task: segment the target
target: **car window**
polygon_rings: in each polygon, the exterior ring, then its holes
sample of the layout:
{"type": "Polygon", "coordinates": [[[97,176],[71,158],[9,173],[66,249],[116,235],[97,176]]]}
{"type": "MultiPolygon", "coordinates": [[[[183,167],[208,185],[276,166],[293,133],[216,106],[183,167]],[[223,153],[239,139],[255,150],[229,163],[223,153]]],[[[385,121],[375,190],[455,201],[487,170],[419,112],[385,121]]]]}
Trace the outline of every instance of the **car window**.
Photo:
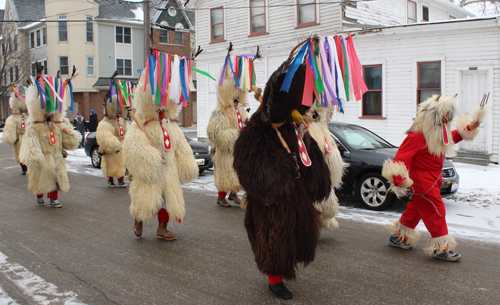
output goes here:
{"type": "Polygon", "coordinates": [[[332,127],[343,142],[347,143],[347,144],[355,149],[370,149],[385,148],[389,148],[393,147],[392,145],[381,138],[375,134],[363,128],[356,126],[334,126],[332,127]]]}

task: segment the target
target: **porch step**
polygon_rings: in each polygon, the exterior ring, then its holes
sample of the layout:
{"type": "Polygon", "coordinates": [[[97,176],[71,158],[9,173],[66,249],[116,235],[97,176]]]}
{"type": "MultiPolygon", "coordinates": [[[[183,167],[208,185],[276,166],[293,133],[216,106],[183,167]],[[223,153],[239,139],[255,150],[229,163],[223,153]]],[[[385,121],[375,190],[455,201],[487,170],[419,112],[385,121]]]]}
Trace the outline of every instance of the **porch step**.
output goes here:
{"type": "Polygon", "coordinates": [[[457,162],[471,164],[486,166],[490,163],[489,155],[485,154],[468,152],[458,152],[456,156],[452,158],[453,162],[457,162]]]}

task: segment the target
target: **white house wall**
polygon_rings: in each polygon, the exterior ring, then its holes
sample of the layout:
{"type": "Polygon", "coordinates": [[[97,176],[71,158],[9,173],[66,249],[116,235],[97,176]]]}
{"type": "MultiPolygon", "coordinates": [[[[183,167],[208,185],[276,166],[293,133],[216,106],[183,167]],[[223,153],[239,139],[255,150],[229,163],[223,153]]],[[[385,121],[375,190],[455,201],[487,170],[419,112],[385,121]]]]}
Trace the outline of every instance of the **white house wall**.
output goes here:
{"type": "MultiPolygon", "coordinates": [[[[262,55],[266,58],[256,61],[255,67],[257,76],[262,88],[269,77],[281,64],[288,56],[293,47],[312,33],[327,35],[337,34],[340,30],[341,10],[338,3],[330,3],[317,5],[317,12],[319,25],[296,29],[296,6],[267,7],[266,12],[266,28],[268,33],[260,36],[250,37],[250,18],[248,9],[224,9],[225,31],[225,42],[210,44],[210,10],[202,9],[196,11],[196,42],[205,50],[196,60],[197,68],[207,71],[216,78],[218,78],[226,55],[229,42],[233,43],[233,54],[238,55],[254,53],[259,45],[262,55]]],[[[215,82],[203,76],[197,76],[198,132],[198,137],[202,139],[207,137],[206,128],[211,114],[216,104],[215,82]]],[[[219,0],[211,0],[209,1],[195,1],[198,8],[215,8],[223,5],[227,7],[241,7],[250,5],[248,0],[225,1],[219,0]]],[[[254,99],[253,94],[249,94],[248,99],[252,114],[258,107],[259,103],[254,99]]],[[[266,0],[266,5],[282,4],[282,1],[266,0]]]]}
{"type": "MultiPolygon", "coordinates": [[[[385,119],[360,119],[361,109],[361,103],[351,102],[344,104],[345,115],[337,115],[338,120],[361,125],[374,131],[393,144],[400,145],[405,137],[405,132],[411,125],[416,112],[416,89],[417,83],[416,62],[442,60],[442,94],[447,95],[454,95],[459,89],[459,71],[471,67],[479,67],[479,69],[489,69],[491,95],[489,101],[489,112],[487,137],[489,137],[488,153],[492,154],[490,158],[492,162],[499,162],[500,121],[500,89],[499,60],[500,52],[499,27],[496,19],[480,20],[388,28],[379,33],[371,34],[355,34],[354,39],[354,44],[362,65],[383,64],[385,72],[383,83],[385,90],[385,119]]],[[[462,101],[459,94],[457,101],[460,108],[462,101]]],[[[479,104],[479,101],[467,101],[479,104]]]]}

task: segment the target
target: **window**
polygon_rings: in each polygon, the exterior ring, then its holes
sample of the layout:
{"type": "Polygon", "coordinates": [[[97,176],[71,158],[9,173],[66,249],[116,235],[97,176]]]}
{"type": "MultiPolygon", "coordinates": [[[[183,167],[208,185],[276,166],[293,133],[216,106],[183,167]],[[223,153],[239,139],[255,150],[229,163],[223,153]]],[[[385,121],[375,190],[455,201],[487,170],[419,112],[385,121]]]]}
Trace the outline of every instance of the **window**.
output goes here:
{"type": "Polygon", "coordinates": [[[92,57],[87,57],[87,75],[92,75],[96,74],[94,72],[94,58],[92,57]]]}
{"type": "Polygon", "coordinates": [[[250,0],[251,32],[251,34],[264,33],[265,33],[266,29],[266,25],[265,4],[265,0],[250,0]]]}
{"type": "Polygon", "coordinates": [[[43,28],[42,29],[42,44],[45,45],[47,44],[47,34],[46,27],[45,27],[43,28]]]}
{"type": "Polygon", "coordinates": [[[415,2],[408,0],[407,3],[407,24],[416,23],[417,17],[416,2],[415,2]]]}
{"type": "Polygon", "coordinates": [[[314,0],[299,0],[297,1],[298,7],[298,26],[314,24],[316,23],[316,1],[314,0]]]}
{"type": "Polygon", "coordinates": [[[117,70],[119,75],[132,76],[132,60],[130,59],[117,59],[116,62],[116,70],[117,70]]]}
{"type": "Polygon", "coordinates": [[[44,60],[43,63],[44,71],[44,75],[48,75],[48,64],[47,60],[44,60]]]}
{"type": "Polygon", "coordinates": [[[69,73],[69,68],[68,57],[64,56],[65,57],[59,57],[60,62],[59,65],[60,74],[63,75],[68,75],[69,73]]]}
{"type": "Polygon", "coordinates": [[[3,42],[1,46],[2,48],[2,55],[5,55],[7,50],[6,44],[4,43],[3,42]]]}
{"type": "Polygon", "coordinates": [[[451,20],[455,20],[457,18],[455,16],[451,15],[449,15],[449,19],[451,20]]]}
{"type": "Polygon", "coordinates": [[[36,47],[40,47],[41,45],[41,30],[37,30],[36,33],[36,47]]]}
{"type": "Polygon", "coordinates": [[[19,81],[19,69],[17,65],[13,68],[16,68],[14,69],[15,71],[15,81],[19,81]]]}
{"type": "Polygon", "coordinates": [[[160,43],[167,44],[169,43],[169,39],[168,30],[162,29],[160,29],[159,32],[159,37],[160,43]]]}
{"type": "Polygon", "coordinates": [[[18,35],[16,35],[18,34],[14,35],[13,42],[14,47],[14,51],[17,51],[18,47],[17,45],[17,41],[18,35]]]}
{"type": "Polygon", "coordinates": [[[10,67],[9,69],[10,83],[13,83],[14,81],[13,67],[10,67]]]}
{"type": "Polygon", "coordinates": [[[418,105],[426,100],[433,95],[441,93],[441,62],[440,61],[436,62],[423,62],[417,63],[418,75],[417,101],[418,105]]]}
{"type": "Polygon", "coordinates": [[[425,6],[422,6],[422,21],[428,22],[429,20],[429,8],[425,6]]]}
{"type": "Polygon", "coordinates": [[[116,43],[125,43],[130,44],[131,42],[131,28],[129,27],[123,27],[117,26],[116,29],[116,43]]]}
{"type": "Polygon", "coordinates": [[[68,40],[67,23],[67,16],[65,15],[59,15],[58,18],[59,22],[58,23],[59,41],[61,42],[66,41],[68,40]]]}
{"type": "Polygon", "coordinates": [[[30,48],[33,48],[31,49],[35,48],[35,32],[31,32],[30,35],[30,48]]]}
{"type": "Polygon", "coordinates": [[[31,66],[31,75],[34,77],[36,77],[36,63],[32,63],[31,66]]]}
{"type": "Polygon", "coordinates": [[[215,42],[224,41],[224,22],[223,7],[218,7],[220,8],[211,9],[211,42],[215,42]]]}
{"type": "Polygon", "coordinates": [[[89,42],[93,42],[93,21],[92,23],[93,18],[87,16],[86,19],[86,41],[89,42]]]}
{"type": "Polygon", "coordinates": [[[183,43],[183,34],[185,33],[181,32],[175,31],[175,44],[180,45],[184,44],[183,43]]]}
{"type": "Polygon", "coordinates": [[[363,66],[364,81],[368,88],[368,91],[363,95],[362,102],[362,116],[373,116],[382,117],[382,65],[371,65],[369,66],[363,66]]]}

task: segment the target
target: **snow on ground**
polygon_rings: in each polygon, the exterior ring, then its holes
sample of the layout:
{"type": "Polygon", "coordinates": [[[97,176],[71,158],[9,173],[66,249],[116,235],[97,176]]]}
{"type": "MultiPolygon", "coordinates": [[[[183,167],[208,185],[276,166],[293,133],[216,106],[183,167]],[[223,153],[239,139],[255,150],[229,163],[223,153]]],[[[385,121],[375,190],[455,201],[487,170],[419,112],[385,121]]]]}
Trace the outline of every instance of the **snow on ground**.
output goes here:
{"type": "Polygon", "coordinates": [[[458,192],[453,198],[456,201],[469,203],[472,206],[480,206],[485,207],[496,206],[500,206],[500,165],[490,164],[487,166],[482,166],[460,163],[454,163],[456,169],[460,177],[460,184],[458,192]]]}

